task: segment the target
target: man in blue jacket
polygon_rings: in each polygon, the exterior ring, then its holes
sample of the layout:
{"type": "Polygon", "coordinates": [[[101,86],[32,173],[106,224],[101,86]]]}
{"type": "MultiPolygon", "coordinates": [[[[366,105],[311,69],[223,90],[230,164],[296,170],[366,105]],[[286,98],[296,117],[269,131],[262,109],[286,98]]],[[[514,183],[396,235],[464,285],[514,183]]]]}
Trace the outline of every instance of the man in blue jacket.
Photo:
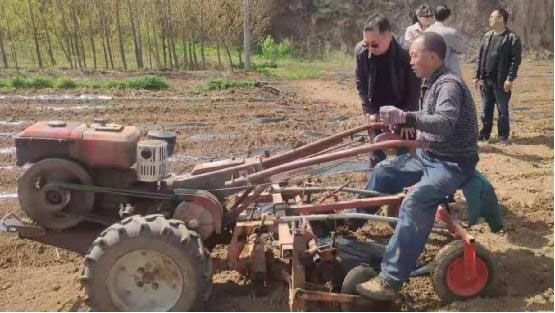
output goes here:
{"type": "Polygon", "coordinates": [[[521,43],[520,38],[506,27],[508,19],[508,12],[501,8],[492,11],[489,21],[489,25],[493,29],[486,33],[482,41],[479,54],[474,81],[475,88],[481,91],[482,105],[481,119],[483,124],[479,136],[479,140],[484,141],[488,141],[492,130],[493,119],[495,104],[497,105],[499,115],[498,122],[498,135],[500,144],[508,144],[510,131],[509,120],[509,109],[508,104],[510,99],[513,82],[517,76],[517,72],[521,61],[521,43]]]}

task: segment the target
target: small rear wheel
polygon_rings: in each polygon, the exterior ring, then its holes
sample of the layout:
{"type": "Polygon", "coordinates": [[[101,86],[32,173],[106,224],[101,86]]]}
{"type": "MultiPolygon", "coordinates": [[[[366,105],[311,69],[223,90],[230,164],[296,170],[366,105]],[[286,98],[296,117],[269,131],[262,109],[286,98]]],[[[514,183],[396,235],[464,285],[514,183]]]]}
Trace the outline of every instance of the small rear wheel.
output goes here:
{"type": "MultiPolygon", "coordinates": [[[[374,269],[370,265],[364,264],[355,267],[347,273],[342,284],[341,293],[345,294],[358,295],[356,291],[356,285],[367,281],[377,276],[378,275],[374,269]]],[[[346,312],[365,312],[369,311],[374,308],[377,301],[372,300],[363,298],[357,303],[349,303],[341,304],[341,311],[346,312]]]]}
{"type": "Polygon", "coordinates": [[[450,302],[468,299],[479,296],[483,296],[487,295],[494,285],[496,274],[494,259],[490,252],[485,249],[482,245],[475,243],[476,251],[476,275],[470,278],[465,275],[464,254],[464,241],[458,240],[450,243],[441,249],[438,253],[434,261],[434,269],[432,273],[432,283],[436,292],[442,300],[448,303],[450,302]]]}
{"type": "Polygon", "coordinates": [[[209,299],[211,292],[212,263],[208,251],[204,248],[200,237],[196,232],[188,230],[182,221],[165,219],[162,215],[157,214],[144,217],[133,216],[109,227],[95,240],[91,249],[85,259],[85,266],[81,280],[84,286],[91,306],[94,310],[105,311],[186,311],[209,299]]]}

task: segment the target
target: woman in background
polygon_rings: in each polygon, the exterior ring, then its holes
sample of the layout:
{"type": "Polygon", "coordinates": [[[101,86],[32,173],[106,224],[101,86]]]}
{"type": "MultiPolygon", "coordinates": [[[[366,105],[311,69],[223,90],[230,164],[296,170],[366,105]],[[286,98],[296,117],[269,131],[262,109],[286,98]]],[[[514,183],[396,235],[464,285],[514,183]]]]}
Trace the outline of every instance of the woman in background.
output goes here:
{"type": "Polygon", "coordinates": [[[435,22],[434,17],[434,12],[428,5],[424,4],[417,8],[415,13],[416,17],[416,22],[410,26],[406,30],[405,37],[404,39],[409,46],[415,38],[424,33],[429,26],[435,22]]]}

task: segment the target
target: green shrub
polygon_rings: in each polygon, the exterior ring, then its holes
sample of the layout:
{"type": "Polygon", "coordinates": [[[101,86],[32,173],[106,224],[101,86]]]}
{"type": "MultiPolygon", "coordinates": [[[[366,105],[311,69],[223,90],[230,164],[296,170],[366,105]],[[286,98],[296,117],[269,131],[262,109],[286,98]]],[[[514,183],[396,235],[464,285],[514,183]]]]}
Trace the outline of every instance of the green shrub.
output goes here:
{"type": "Polygon", "coordinates": [[[8,80],[8,84],[12,87],[17,88],[23,88],[28,87],[28,84],[26,79],[18,76],[19,77],[15,77],[8,80]]]}
{"type": "Polygon", "coordinates": [[[57,79],[54,85],[54,88],[59,89],[73,89],[77,87],[77,85],[74,81],[69,78],[65,77],[63,77],[58,79],[57,79]]]}
{"type": "Polygon", "coordinates": [[[160,90],[167,89],[170,87],[168,83],[160,77],[154,76],[146,76],[141,78],[135,79],[131,79],[127,80],[127,87],[132,88],[152,90],[160,90]]]}
{"type": "Polygon", "coordinates": [[[292,42],[288,39],[286,39],[280,43],[276,43],[272,37],[268,35],[262,44],[262,55],[267,59],[273,64],[280,58],[290,55],[292,51],[292,42]]]}
{"type": "Polygon", "coordinates": [[[204,85],[199,88],[205,90],[215,90],[233,88],[253,88],[262,86],[258,81],[254,80],[231,80],[224,78],[216,78],[210,80],[204,85]]]}

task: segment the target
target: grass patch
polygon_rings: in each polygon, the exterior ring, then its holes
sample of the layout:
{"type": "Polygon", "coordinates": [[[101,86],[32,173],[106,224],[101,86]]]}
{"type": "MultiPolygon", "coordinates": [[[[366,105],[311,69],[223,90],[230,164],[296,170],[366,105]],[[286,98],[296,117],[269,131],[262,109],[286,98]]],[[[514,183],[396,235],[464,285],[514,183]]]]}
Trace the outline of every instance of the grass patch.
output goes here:
{"type": "Polygon", "coordinates": [[[127,88],[143,89],[150,90],[164,90],[169,88],[170,86],[165,80],[159,77],[155,76],[145,76],[145,77],[134,79],[127,79],[126,84],[127,88]]]}
{"type": "Polygon", "coordinates": [[[59,89],[72,89],[77,87],[77,85],[74,81],[69,78],[65,77],[61,77],[60,79],[59,77],[54,85],[54,88],[59,89]]]}
{"type": "Polygon", "coordinates": [[[60,77],[56,78],[34,77],[29,78],[18,76],[8,79],[0,80],[0,87],[27,88],[37,88],[72,89],[78,88],[107,89],[125,89],[127,88],[153,90],[164,90],[171,87],[163,78],[149,75],[144,77],[122,80],[99,81],[95,80],[87,80],[75,81],[67,77],[60,77]]]}
{"type": "Polygon", "coordinates": [[[354,65],[354,61],[351,57],[340,52],[332,52],[323,57],[319,58],[315,58],[308,60],[294,57],[280,58],[273,64],[264,63],[265,59],[259,56],[255,56],[255,65],[252,70],[258,72],[263,73],[274,78],[290,80],[315,79],[322,77],[325,72],[346,71],[351,71],[354,65]]]}
{"type": "Polygon", "coordinates": [[[258,81],[254,80],[232,80],[224,78],[214,78],[216,79],[211,79],[204,85],[198,87],[198,89],[203,90],[216,90],[232,88],[252,88],[261,87],[261,85],[258,81]]]}
{"type": "Polygon", "coordinates": [[[54,80],[52,78],[36,77],[27,78],[19,76],[5,80],[1,84],[8,87],[19,88],[52,88],[54,84],[54,80]]]}

